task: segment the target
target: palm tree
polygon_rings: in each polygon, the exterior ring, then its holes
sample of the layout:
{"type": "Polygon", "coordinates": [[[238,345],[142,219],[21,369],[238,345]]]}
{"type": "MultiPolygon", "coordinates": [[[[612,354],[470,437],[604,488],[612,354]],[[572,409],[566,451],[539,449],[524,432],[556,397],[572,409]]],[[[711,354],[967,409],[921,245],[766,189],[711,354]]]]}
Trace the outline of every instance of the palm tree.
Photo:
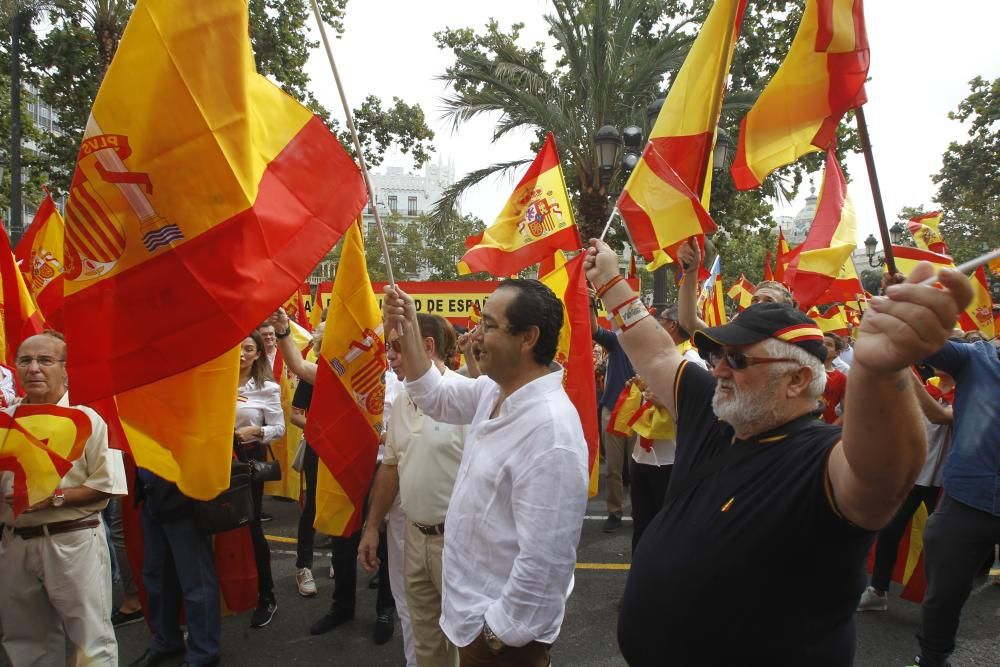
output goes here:
{"type": "Polygon", "coordinates": [[[53,0],[55,5],[70,15],[81,16],[93,31],[99,56],[101,77],[106,72],[116,51],[124,30],[135,4],[135,0],[53,0]]]}
{"type": "MultiPolygon", "coordinates": [[[[444,99],[446,113],[456,126],[483,113],[498,115],[493,142],[519,127],[535,131],[540,140],[549,130],[555,134],[568,186],[577,206],[577,221],[585,238],[598,235],[608,213],[608,193],[601,181],[593,139],[598,128],[608,122],[619,127],[642,123],[647,105],[661,95],[666,75],[680,67],[692,37],[679,32],[688,20],[665,26],[659,21],[664,3],[651,0],[553,0],[554,13],[544,17],[560,59],[554,64],[546,63],[540,44],[526,51],[515,44],[519,27],[515,25],[511,34],[502,34],[493,22],[486,37],[474,37],[468,32],[449,30],[437,35],[442,47],[452,48],[457,60],[440,78],[450,83],[454,92],[444,99]]],[[[432,212],[436,223],[444,226],[456,213],[456,203],[465,190],[486,178],[520,166],[531,159],[489,165],[468,174],[446,190],[432,212]]]]}

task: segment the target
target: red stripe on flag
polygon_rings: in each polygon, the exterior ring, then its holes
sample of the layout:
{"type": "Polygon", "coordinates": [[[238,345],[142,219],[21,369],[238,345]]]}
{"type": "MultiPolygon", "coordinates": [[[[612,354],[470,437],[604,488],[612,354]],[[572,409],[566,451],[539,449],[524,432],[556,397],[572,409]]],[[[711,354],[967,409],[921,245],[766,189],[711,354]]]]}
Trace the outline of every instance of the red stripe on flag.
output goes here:
{"type": "MultiPolygon", "coordinates": [[[[580,242],[577,227],[572,225],[544,238],[511,251],[496,247],[483,246],[469,249],[462,259],[473,272],[484,271],[498,277],[506,277],[517,273],[526,267],[538,263],[558,250],[579,250],[580,242]]],[[[469,248],[469,240],[465,243],[469,248]]]]}
{"type": "MultiPolygon", "coordinates": [[[[712,149],[713,134],[708,133],[694,135],[659,137],[650,139],[656,151],[666,163],[670,165],[677,178],[693,193],[701,193],[704,187],[707,170],[706,166],[709,154],[712,149]]],[[[650,167],[665,181],[672,182],[651,164],[650,167]]]]}

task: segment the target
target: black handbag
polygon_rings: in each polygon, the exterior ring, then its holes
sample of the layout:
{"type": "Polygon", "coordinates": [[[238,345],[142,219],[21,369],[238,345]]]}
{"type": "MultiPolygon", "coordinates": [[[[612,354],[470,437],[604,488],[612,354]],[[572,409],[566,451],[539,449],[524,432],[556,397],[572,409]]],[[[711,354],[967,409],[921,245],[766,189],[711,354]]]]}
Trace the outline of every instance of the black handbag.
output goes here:
{"type": "Polygon", "coordinates": [[[282,471],[279,463],[276,459],[270,445],[267,445],[267,451],[271,456],[271,460],[267,460],[265,455],[265,460],[261,461],[250,458],[249,463],[251,467],[251,477],[256,482],[280,481],[282,477],[282,471]]]}
{"type": "Polygon", "coordinates": [[[196,525],[202,533],[210,535],[235,529],[249,524],[255,517],[251,491],[251,466],[247,463],[234,460],[231,465],[231,473],[230,486],[215,498],[208,501],[198,501],[194,503],[193,516],[196,525]]]}

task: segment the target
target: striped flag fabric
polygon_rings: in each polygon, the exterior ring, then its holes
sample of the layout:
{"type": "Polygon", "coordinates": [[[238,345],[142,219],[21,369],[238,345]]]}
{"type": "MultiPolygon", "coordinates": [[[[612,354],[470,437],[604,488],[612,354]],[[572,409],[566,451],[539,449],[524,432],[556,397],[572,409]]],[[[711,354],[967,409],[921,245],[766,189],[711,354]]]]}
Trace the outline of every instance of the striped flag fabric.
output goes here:
{"type": "Polygon", "coordinates": [[[47,192],[30,225],[15,248],[14,253],[19,267],[38,307],[48,324],[58,330],[62,331],[61,314],[63,303],[64,245],[65,227],[64,222],[50,194],[47,192]]]}
{"type": "Polygon", "coordinates": [[[755,286],[741,274],[738,280],[732,285],[726,295],[735,302],[740,312],[750,306],[752,297],[755,290],[755,286]]]}
{"type": "Polygon", "coordinates": [[[22,273],[17,266],[6,232],[0,224],[0,300],[0,319],[3,323],[0,327],[0,344],[1,362],[12,368],[17,349],[23,340],[44,330],[46,326],[45,320],[35,301],[22,273]]]}
{"type": "Polygon", "coordinates": [[[918,247],[940,254],[948,254],[948,248],[939,230],[942,214],[939,210],[910,218],[907,223],[907,227],[918,247]]]}

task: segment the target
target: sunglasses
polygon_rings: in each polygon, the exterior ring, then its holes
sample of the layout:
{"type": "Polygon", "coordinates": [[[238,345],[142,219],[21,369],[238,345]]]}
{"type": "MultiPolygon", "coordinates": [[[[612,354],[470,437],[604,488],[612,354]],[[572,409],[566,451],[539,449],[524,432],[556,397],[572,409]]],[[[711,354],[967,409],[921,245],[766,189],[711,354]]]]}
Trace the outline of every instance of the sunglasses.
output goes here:
{"type": "Polygon", "coordinates": [[[724,359],[729,367],[734,370],[744,370],[750,366],[761,364],[784,362],[798,363],[796,360],[788,358],[762,357],[757,357],[749,356],[739,351],[725,350],[719,349],[708,351],[708,361],[714,368],[724,359]]]}

